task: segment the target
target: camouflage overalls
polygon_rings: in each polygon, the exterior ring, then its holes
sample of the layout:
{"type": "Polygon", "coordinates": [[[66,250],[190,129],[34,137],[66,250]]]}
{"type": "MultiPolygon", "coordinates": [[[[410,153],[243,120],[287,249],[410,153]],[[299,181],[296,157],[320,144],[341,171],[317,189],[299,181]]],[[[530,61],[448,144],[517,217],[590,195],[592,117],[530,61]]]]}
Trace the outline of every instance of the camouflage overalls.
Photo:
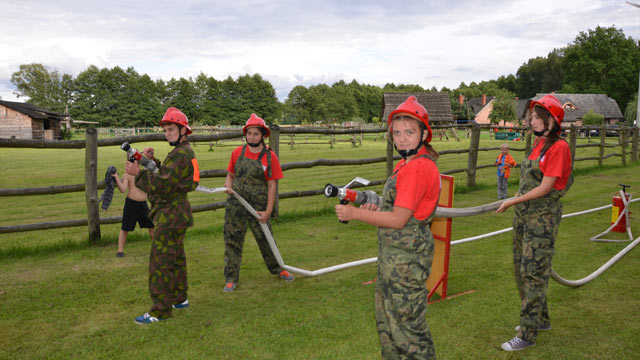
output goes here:
{"type": "MultiPolygon", "coordinates": [[[[402,230],[379,228],[378,233],[379,242],[378,265],[375,299],[377,330],[380,336],[382,359],[435,359],[435,348],[426,319],[427,297],[426,281],[429,276],[433,259],[434,241],[430,228],[436,209],[425,220],[417,220],[413,215],[402,230]]],[[[400,168],[387,180],[384,189],[382,211],[392,211],[396,197],[396,178],[400,168]]],[[[421,155],[431,160],[435,160],[427,155],[421,155]]]]}
{"type": "MultiPolygon", "coordinates": [[[[516,204],[513,222],[513,252],[515,275],[517,285],[521,301],[519,338],[535,343],[537,334],[536,327],[544,327],[550,324],[546,295],[551,268],[551,264],[554,253],[554,245],[562,215],[562,205],[559,200],[567,191],[574,181],[571,175],[564,189],[560,191],[554,188],[549,193],[542,197],[516,204]]],[[[544,176],[540,168],[540,159],[544,156],[543,152],[536,160],[525,158],[521,165],[519,196],[523,195],[540,185],[544,176]]]]}
{"type": "MultiPolygon", "coordinates": [[[[225,263],[224,274],[226,282],[238,283],[240,266],[242,261],[242,253],[247,224],[248,223],[255,238],[267,267],[272,274],[278,274],[283,270],[278,264],[257,219],[250,213],[244,207],[235,197],[230,195],[227,199],[225,210],[225,220],[224,229],[225,251],[224,259],[225,263]]],[[[265,145],[257,160],[253,160],[244,156],[248,145],[244,145],[241,153],[234,166],[235,177],[232,186],[233,190],[249,203],[257,211],[265,211],[267,206],[267,184],[261,160],[263,156],[267,156],[268,166],[268,175],[271,176],[271,152],[265,145]]],[[[267,227],[271,231],[271,222],[267,221],[267,227]]]]}
{"type": "Polygon", "coordinates": [[[199,172],[194,152],[187,141],[178,145],[169,153],[156,174],[143,169],[136,179],[136,186],[147,193],[151,206],[149,214],[155,225],[152,242],[149,263],[149,291],[153,304],[149,314],[155,317],[163,319],[171,317],[172,305],[187,300],[187,276],[186,257],[183,243],[187,227],[193,226],[193,218],[190,204],[187,197],[187,193],[196,189],[199,178],[199,172]]]}

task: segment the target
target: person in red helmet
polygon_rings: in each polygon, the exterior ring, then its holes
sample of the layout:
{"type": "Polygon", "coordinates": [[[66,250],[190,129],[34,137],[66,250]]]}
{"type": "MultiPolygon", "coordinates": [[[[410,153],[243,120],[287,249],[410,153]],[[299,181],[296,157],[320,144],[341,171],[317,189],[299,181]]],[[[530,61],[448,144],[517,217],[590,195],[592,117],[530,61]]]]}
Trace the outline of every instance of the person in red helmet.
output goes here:
{"type": "Polygon", "coordinates": [[[541,99],[530,102],[530,126],[536,138],[532,151],[521,164],[519,191],[515,197],[504,201],[496,212],[501,213],[515,204],[512,236],[515,277],[521,301],[520,314],[520,323],[516,327],[517,335],[500,346],[506,351],[515,351],[524,349],[535,345],[538,330],[550,330],[551,326],[547,303],[547,291],[555,242],[562,214],[562,205],[559,199],[565,195],[573,182],[570,149],[568,143],[560,137],[561,125],[564,115],[564,108],[554,95],[545,95],[541,99]]]}
{"type": "Polygon", "coordinates": [[[187,137],[191,132],[186,115],[174,107],[169,107],[159,124],[164,130],[166,140],[174,147],[162,163],[154,157],[154,148],[145,148],[143,152],[148,159],[157,163],[158,171],[141,170],[137,161],[126,163],[126,173],[135,176],[135,186],[147,193],[151,206],[149,217],[154,221],[155,229],[153,233],[149,263],[149,291],[153,304],[149,312],[135,318],[134,322],[138,324],[148,324],[170,318],[174,308],[185,308],[189,306],[187,295],[188,286],[187,280],[186,256],[183,244],[187,228],[193,225],[192,211],[186,193],[196,190],[200,177],[198,164],[187,137]]]}
{"type": "Polygon", "coordinates": [[[270,136],[270,131],[264,120],[253,113],[242,128],[247,144],[236,148],[232,153],[228,168],[228,172],[224,185],[228,194],[235,192],[248,202],[260,216],[259,220],[252,216],[234,196],[227,197],[225,209],[224,238],[225,242],[224,269],[225,284],[223,292],[233,292],[238,284],[244,240],[248,223],[258,245],[268,270],[286,281],[293,281],[295,277],[279,266],[264,234],[258,222],[266,223],[271,232],[271,226],[270,219],[275,201],[277,180],[284,178],[278,158],[274,152],[265,145],[264,138],[270,136]]]}
{"type": "Polygon", "coordinates": [[[427,297],[426,281],[430,273],[434,249],[434,239],[430,229],[440,193],[440,175],[435,162],[439,155],[431,145],[432,131],[429,125],[427,110],[411,96],[388,116],[389,139],[393,141],[394,147],[403,158],[396,166],[393,173],[384,186],[383,205],[378,209],[376,205],[366,204],[357,208],[350,204],[335,206],[339,220],[358,220],[379,228],[378,233],[379,250],[375,300],[377,329],[381,345],[382,359],[435,359],[435,348],[426,319],[427,297]]]}

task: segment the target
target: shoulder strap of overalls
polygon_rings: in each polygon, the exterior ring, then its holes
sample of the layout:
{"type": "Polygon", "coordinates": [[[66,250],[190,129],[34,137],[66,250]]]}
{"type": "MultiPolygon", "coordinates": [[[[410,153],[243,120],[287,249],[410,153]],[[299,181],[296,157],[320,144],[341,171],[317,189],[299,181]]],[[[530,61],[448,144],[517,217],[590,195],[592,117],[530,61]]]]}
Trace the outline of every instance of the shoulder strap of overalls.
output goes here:
{"type": "Polygon", "coordinates": [[[271,156],[270,152],[271,150],[265,145],[258,158],[258,162],[261,162],[261,159],[266,153],[267,157],[267,174],[270,179],[272,177],[271,164],[271,156]]]}

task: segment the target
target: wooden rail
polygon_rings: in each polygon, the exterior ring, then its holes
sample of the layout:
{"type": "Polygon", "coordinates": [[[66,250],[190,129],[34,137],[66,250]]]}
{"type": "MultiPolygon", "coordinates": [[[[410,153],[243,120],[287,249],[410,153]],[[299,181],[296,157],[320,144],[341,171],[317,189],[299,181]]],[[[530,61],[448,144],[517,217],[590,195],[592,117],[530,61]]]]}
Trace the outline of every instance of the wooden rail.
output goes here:
{"type": "MultiPolygon", "coordinates": [[[[89,226],[89,238],[94,241],[100,238],[100,225],[117,223],[121,221],[121,217],[99,218],[97,190],[105,187],[104,181],[97,181],[97,148],[101,146],[115,146],[125,142],[134,143],[166,140],[163,134],[149,134],[103,139],[97,139],[97,131],[91,128],[86,130],[86,140],[69,141],[0,139],[0,147],[74,149],[85,148],[85,184],[80,184],[31,188],[14,188],[0,189],[0,196],[28,196],[45,195],[85,191],[88,219],[81,219],[6,226],[0,227],[0,233],[20,232],[68,227],[89,226]]],[[[606,134],[613,128],[599,127],[577,127],[572,125],[569,131],[569,141],[573,161],[590,161],[597,160],[600,167],[605,159],[620,156],[622,164],[626,166],[628,154],[632,162],[638,161],[638,128],[619,127],[612,129],[619,133],[618,144],[606,143],[606,134]],[[592,129],[599,129],[599,143],[576,145],[577,133],[592,129]],[[599,156],[576,158],[576,148],[599,147],[599,156]],[[620,148],[620,153],[614,152],[605,155],[604,148],[620,148]],[[631,143],[631,151],[626,150],[631,143]]],[[[489,127],[472,125],[454,125],[434,126],[433,129],[460,128],[469,128],[471,137],[470,147],[466,149],[443,150],[440,155],[469,153],[467,168],[447,170],[442,174],[467,173],[467,186],[475,186],[476,170],[495,167],[495,164],[477,165],[477,159],[479,151],[497,151],[499,147],[480,147],[480,131],[484,128],[501,128],[524,130],[524,128],[489,127]]],[[[361,159],[319,159],[281,164],[283,171],[321,166],[349,166],[386,162],[389,175],[395,160],[399,160],[399,156],[394,154],[392,146],[389,142],[386,156],[361,159]]],[[[303,127],[293,128],[273,126],[271,130],[270,146],[279,155],[279,134],[311,134],[330,135],[376,133],[386,132],[385,128],[368,129],[308,128],[303,127]]],[[[239,129],[207,135],[190,135],[190,142],[208,142],[242,138],[242,133],[239,129]]],[[[278,199],[321,195],[323,189],[296,191],[278,194],[278,199]]],[[[224,207],[225,201],[193,206],[193,212],[209,211],[224,207]]],[[[224,168],[200,171],[201,178],[210,178],[225,177],[227,172],[224,168]]],[[[512,148],[511,151],[530,151],[532,138],[528,134],[524,148],[512,148]]],[[[371,181],[370,186],[383,184],[385,180],[371,181]]]]}

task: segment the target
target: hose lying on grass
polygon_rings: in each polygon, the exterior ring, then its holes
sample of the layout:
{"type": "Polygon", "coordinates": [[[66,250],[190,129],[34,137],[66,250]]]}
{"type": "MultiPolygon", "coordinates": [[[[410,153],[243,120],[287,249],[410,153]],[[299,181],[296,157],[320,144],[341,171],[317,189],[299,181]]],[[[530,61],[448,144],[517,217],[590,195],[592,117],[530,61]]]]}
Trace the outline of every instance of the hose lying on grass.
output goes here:
{"type": "MultiPolygon", "coordinates": [[[[259,223],[266,237],[270,247],[280,267],[296,274],[312,277],[347,268],[365,264],[373,263],[377,261],[377,257],[350,262],[312,271],[289,266],[285,264],[278,249],[271,233],[265,223],[259,223]]],[[[584,278],[577,280],[568,280],[561,277],[552,269],[551,274],[553,279],[562,285],[574,287],[582,286],[596,278],[618,261],[632,249],[640,243],[640,236],[590,275],[584,278]]],[[[437,207],[435,217],[463,217],[477,215],[496,210],[504,200],[474,207],[462,208],[445,208],[437,207]]],[[[450,242],[453,245],[468,242],[500,234],[505,232],[512,231],[511,227],[485,234],[450,242]]],[[[233,195],[254,217],[259,218],[258,214],[253,207],[240,196],[233,191],[233,195]]],[[[562,218],[566,218],[589,213],[612,207],[612,205],[605,206],[570,214],[563,215],[562,218]]],[[[211,188],[197,186],[196,191],[211,193],[223,192],[227,190],[225,187],[211,188]]],[[[629,203],[640,200],[639,199],[630,200],[629,203]]]]}

